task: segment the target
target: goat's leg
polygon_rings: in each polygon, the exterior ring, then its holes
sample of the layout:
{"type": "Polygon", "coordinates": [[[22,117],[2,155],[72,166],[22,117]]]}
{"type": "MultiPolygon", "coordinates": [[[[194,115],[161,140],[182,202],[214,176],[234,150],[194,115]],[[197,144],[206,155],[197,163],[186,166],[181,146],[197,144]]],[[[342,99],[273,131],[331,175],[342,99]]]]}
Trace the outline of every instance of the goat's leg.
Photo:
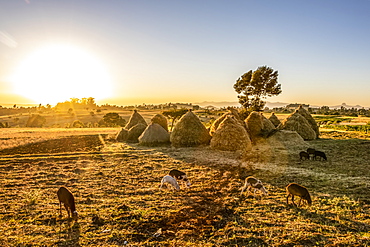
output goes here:
{"type": "Polygon", "coordinates": [[[286,198],[286,202],[289,206],[289,201],[288,200],[290,196],[290,194],[288,194],[286,198]]]}
{"type": "Polygon", "coordinates": [[[300,196],[300,199],[298,205],[299,207],[301,204],[302,198],[300,196]]]}
{"type": "Polygon", "coordinates": [[[70,211],[67,205],[65,203],[64,206],[68,214],[69,219],[70,217],[70,211]]]}
{"type": "Polygon", "coordinates": [[[295,202],[294,201],[294,195],[292,195],[292,201],[294,206],[297,206],[295,202]]]}
{"type": "Polygon", "coordinates": [[[59,216],[62,217],[62,204],[63,203],[59,202],[60,208],[59,209],[60,213],[59,216]]]}

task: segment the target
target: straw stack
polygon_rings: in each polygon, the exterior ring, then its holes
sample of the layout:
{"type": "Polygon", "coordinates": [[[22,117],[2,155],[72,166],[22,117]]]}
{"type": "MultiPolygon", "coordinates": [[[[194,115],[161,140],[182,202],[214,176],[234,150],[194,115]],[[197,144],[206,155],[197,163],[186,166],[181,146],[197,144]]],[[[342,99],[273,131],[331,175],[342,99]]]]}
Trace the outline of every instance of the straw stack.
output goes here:
{"type": "Polygon", "coordinates": [[[272,113],[269,118],[269,120],[273,123],[275,127],[279,126],[281,122],[280,121],[274,113],[272,113]]]}
{"type": "Polygon", "coordinates": [[[116,141],[120,142],[124,142],[126,141],[128,137],[128,133],[129,131],[123,128],[122,127],[119,133],[118,133],[116,137],[116,141]]]}
{"type": "Polygon", "coordinates": [[[168,133],[168,123],[167,119],[164,115],[160,114],[156,114],[151,120],[152,123],[156,123],[163,127],[168,133]]]}
{"type": "Polygon", "coordinates": [[[303,116],[299,114],[297,110],[295,112],[282,121],[278,128],[281,129],[295,131],[305,140],[312,140],[316,139],[316,134],[309,123],[308,122],[303,116]]]}
{"type": "Polygon", "coordinates": [[[314,130],[316,134],[316,139],[319,136],[320,132],[319,133],[319,128],[317,123],[308,111],[301,106],[303,105],[300,105],[297,110],[299,114],[303,116],[308,122],[313,130],[314,130]]]}
{"type": "Polygon", "coordinates": [[[170,139],[171,142],[174,147],[185,147],[196,146],[204,144],[209,144],[211,137],[207,129],[201,122],[197,116],[191,111],[190,111],[183,115],[175,126],[171,134],[170,139]]]}
{"type": "Polygon", "coordinates": [[[128,133],[127,142],[130,142],[135,143],[139,142],[138,137],[143,133],[147,126],[141,123],[139,123],[129,129],[128,133]]]}
{"type": "Polygon", "coordinates": [[[170,135],[162,126],[157,123],[152,123],[148,125],[144,131],[140,136],[138,139],[139,140],[139,144],[145,146],[157,146],[169,143],[170,141],[170,135]]]}
{"type": "Polygon", "coordinates": [[[137,111],[138,110],[134,110],[133,114],[131,115],[129,120],[126,126],[124,127],[128,130],[134,126],[140,123],[144,125],[145,125],[146,128],[147,124],[145,120],[137,111]]]}

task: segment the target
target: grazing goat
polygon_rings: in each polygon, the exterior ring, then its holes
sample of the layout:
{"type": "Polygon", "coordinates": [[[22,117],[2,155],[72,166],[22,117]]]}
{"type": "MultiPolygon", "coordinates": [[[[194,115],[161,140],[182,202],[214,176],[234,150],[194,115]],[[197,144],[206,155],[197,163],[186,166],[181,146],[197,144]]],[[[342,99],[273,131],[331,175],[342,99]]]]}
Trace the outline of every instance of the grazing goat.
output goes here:
{"type": "Polygon", "coordinates": [[[292,201],[294,206],[297,206],[294,201],[294,196],[299,196],[300,198],[298,205],[299,207],[302,199],[306,201],[309,206],[311,206],[312,202],[310,195],[307,189],[307,188],[304,187],[295,183],[290,183],[286,188],[287,196],[286,200],[287,204],[289,204],[288,200],[291,195],[292,199],[292,201]]]}
{"type": "Polygon", "coordinates": [[[309,155],[310,158],[312,155],[312,161],[314,158],[315,149],[311,148],[309,148],[308,147],[307,152],[309,155]]]}
{"type": "Polygon", "coordinates": [[[172,169],[169,173],[169,175],[173,177],[178,180],[183,181],[186,185],[186,187],[190,187],[191,185],[191,184],[188,178],[187,177],[186,173],[183,172],[176,169],[172,169]]]}
{"type": "Polygon", "coordinates": [[[176,190],[180,190],[180,188],[175,178],[171,176],[167,175],[165,176],[164,176],[161,182],[161,184],[159,188],[161,189],[164,183],[169,183],[171,185],[172,189],[175,188],[176,190]]]}
{"type": "Polygon", "coordinates": [[[245,183],[243,187],[242,188],[241,194],[247,189],[248,192],[250,188],[254,188],[254,196],[257,189],[258,190],[259,190],[266,195],[268,194],[268,193],[263,185],[261,181],[252,176],[250,176],[245,179],[245,183]]]}
{"type": "Polygon", "coordinates": [[[310,156],[308,155],[310,154],[304,151],[302,151],[299,153],[300,159],[301,160],[303,160],[303,158],[306,160],[308,160],[310,156]]]}
{"type": "Polygon", "coordinates": [[[326,154],[324,152],[320,151],[315,151],[314,154],[314,159],[317,160],[317,157],[320,157],[320,160],[325,159],[323,160],[327,160],[326,154]]]}
{"type": "Polygon", "coordinates": [[[57,195],[59,200],[60,210],[60,216],[62,216],[62,203],[63,203],[66,210],[70,219],[70,217],[71,213],[74,219],[77,219],[78,216],[75,205],[75,200],[73,195],[68,189],[64,187],[60,187],[58,191],[57,190],[57,195]]]}

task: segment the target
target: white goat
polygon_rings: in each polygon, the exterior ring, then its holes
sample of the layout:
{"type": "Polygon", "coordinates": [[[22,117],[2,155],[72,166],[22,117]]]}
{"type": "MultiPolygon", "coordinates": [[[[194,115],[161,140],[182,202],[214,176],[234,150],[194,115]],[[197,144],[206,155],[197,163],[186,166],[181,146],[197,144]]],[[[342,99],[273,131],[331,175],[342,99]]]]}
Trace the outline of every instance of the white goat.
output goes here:
{"type": "Polygon", "coordinates": [[[184,182],[187,188],[188,188],[192,185],[191,184],[188,178],[187,177],[186,173],[183,172],[176,169],[172,169],[169,173],[169,175],[180,181],[184,182]]]}
{"type": "Polygon", "coordinates": [[[179,184],[177,182],[175,178],[169,175],[167,175],[162,178],[161,184],[159,188],[161,189],[164,183],[169,183],[171,185],[172,189],[180,190],[179,184]]]}
{"type": "Polygon", "coordinates": [[[242,188],[241,194],[247,189],[248,192],[250,188],[254,188],[254,197],[257,190],[260,190],[263,194],[267,195],[268,193],[264,186],[263,185],[261,181],[252,176],[250,176],[245,179],[245,183],[243,187],[242,188]]]}

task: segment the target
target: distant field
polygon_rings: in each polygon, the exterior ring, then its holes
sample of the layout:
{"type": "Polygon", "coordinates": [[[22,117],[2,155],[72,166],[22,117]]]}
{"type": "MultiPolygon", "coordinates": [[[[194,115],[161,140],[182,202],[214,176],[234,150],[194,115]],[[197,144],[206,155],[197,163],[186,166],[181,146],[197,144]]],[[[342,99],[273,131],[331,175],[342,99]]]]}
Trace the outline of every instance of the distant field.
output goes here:
{"type": "Polygon", "coordinates": [[[57,131],[53,129],[1,129],[1,137],[4,142],[0,152],[0,242],[1,246],[167,246],[368,246],[370,239],[370,199],[369,155],[370,139],[366,136],[358,136],[354,133],[330,131],[322,133],[321,139],[310,141],[307,145],[326,152],[329,161],[300,161],[298,154],[302,148],[294,146],[256,147],[242,160],[236,153],[213,151],[209,147],[187,148],[173,148],[169,146],[152,148],[113,142],[108,137],[118,129],[78,129],[57,131]],[[55,193],[60,186],[67,186],[75,194],[79,218],[78,222],[68,221],[64,210],[62,219],[58,217],[58,202],[55,193]],[[284,187],[291,182],[297,182],[307,187],[313,198],[313,206],[297,208],[286,205],[284,187]],[[192,183],[192,187],[175,192],[168,189],[157,189],[161,178],[173,168],[186,171],[192,183]],[[253,175],[261,179],[269,192],[268,196],[254,198],[252,194],[239,194],[246,175],[253,175]],[[12,135],[15,141],[20,137],[26,145],[21,142],[12,147],[6,143],[12,140],[12,135]],[[163,233],[153,236],[160,228],[163,233]]]}

